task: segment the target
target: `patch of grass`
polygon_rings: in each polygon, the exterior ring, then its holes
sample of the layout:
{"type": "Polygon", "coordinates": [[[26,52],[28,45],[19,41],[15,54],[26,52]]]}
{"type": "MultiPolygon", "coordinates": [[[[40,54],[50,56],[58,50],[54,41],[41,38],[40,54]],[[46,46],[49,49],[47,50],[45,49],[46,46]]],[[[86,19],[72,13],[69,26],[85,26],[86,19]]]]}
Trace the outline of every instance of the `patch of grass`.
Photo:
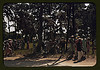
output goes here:
{"type": "Polygon", "coordinates": [[[18,50],[14,51],[13,55],[15,56],[18,55],[24,55],[31,54],[33,51],[33,49],[26,49],[22,50],[18,50]]]}
{"type": "Polygon", "coordinates": [[[32,54],[33,52],[33,43],[30,43],[29,45],[29,49],[27,49],[27,44],[25,42],[25,49],[21,50],[23,49],[15,50],[13,54],[14,56],[19,55],[23,55],[32,54]]]}
{"type": "MultiPolygon", "coordinates": [[[[30,49],[33,48],[33,43],[29,43],[29,47],[30,49]]],[[[27,43],[25,43],[25,49],[27,49],[27,43]]]]}
{"type": "MultiPolygon", "coordinates": [[[[14,51],[13,55],[25,55],[32,54],[34,51],[33,47],[33,43],[30,43],[29,45],[29,49],[27,49],[27,44],[25,42],[25,49],[21,50],[21,49],[14,51]]],[[[90,51],[89,54],[93,53],[92,52],[92,47],[90,47],[90,51]]],[[[54,56],[57,57],[58,57],[58,55],[54,56]]],[[[69,43],[68,44],[69,46],[69,43]]],[[[96,54],[96,51],[95,52],[96,54]]]]}

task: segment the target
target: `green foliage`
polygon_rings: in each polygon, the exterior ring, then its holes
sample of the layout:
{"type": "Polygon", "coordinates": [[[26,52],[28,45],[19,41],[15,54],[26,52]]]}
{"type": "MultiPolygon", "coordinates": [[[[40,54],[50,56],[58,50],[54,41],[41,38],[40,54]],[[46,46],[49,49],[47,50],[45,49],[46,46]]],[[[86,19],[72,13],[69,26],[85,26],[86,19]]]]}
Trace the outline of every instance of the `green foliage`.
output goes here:
{"type": "Polygon", "coordinates": [[[3,21],[4,19],[3,29],[5,33],[4,34],[4,39],[8,38],[10,36],[12,38],[23,38],[24,35],[25,41],[29,41],[28,40],[31,42],[33,37],[37,37],[39,45],[39,50],[40,50],[42,43],[42,41],[49,40],[51,40],[50,39],[54,41],[56,38],[56,36],[60,37],[60,38],[64,36],[68,41],[68,38],[72,35],[76,35],[74,34],[79,33],[80,37],[84,37],[81,35],[84,34],[86,38],[89,37],[91,37],[91,39],[95,39],[96,37],[96,16],[95,5],[91,3],[90,2],[88,6],[85,6],[85,3],[8,3],[4,5],[3,10],[3,21]],[[6,33],[6,30],[5,30],[7,23],[8,25],[9,33],[6,33]],[[10,31],[10,27],[15,27],[15,31],[13,32],[10,31]],[[15,23],[13,25],[9,25],[10,21],[11,22],[15,23]],[[4,17],[7,17],[8,21],[5,21],[4,17]],[[80,32],[78,32],[76,31],[80,29],[80,32]],[[90,29],[87,28],[90,27],[90,29]],[[89,33],[90,35],[90,36],[88,35],[89,33]],[[22,33],[19,33],[20,32],[22,33]]]}
{"type": "Polygon", "coordinates": [[[82,25],[82,19],[75,19],[75,21],[78,26],[78,27],[82,25]]]}

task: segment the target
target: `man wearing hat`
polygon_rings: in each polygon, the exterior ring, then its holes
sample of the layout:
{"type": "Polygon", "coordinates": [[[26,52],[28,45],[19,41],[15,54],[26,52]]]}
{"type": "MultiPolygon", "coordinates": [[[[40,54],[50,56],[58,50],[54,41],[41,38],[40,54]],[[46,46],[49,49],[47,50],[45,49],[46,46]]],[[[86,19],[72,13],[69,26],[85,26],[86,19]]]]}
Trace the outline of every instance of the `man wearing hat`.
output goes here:
{"type": "Polygon", "coordinates": [[[77,36],[76,45],[77,46],[78,58],[77,62],[81,61],[82,55],[82,42],[80,36],[77,36]]]}

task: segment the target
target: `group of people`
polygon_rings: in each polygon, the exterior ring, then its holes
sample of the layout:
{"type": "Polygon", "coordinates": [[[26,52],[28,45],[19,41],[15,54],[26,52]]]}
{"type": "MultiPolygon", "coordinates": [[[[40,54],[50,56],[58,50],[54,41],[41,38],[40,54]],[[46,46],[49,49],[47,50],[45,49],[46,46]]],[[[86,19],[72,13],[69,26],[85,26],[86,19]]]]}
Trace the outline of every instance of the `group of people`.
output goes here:
{"type": "Polygon", "coordinates": [[[24,40],[17,40],[7,39],[9,40],[5,40],[3,43],[4,47],[3,46],[4,55],[7,56],[11,56],[13,52],[14,51],[20,49],[24,49],[25,48],[25,44],[24,40]]]}
{"type": "MultiPolygon", "coordinates": [[[[69,46],[71,53],[70,53],[73,60],[73,61],[77,60],[77,62],[81,61],[83,58],[85,58],[83,59],[89,58],[90,52],[90,47],[93,49],[91,51],[93,52],[90,54],[94,54],[95,48],[94,50],[95,46],[96,45],[92,45],[96,42],[92,42],[92,44],[90,43],[90,39],[82,38],[81,39],[78,35],[75,40],[72,36],[71,39],[69,41],[70,46],[69,44],[69,46]]],[[[94,57],[94,56],[93,55],[93,57],[94,57]]]]}
{"type": "MultiPolygon", "coordinates": [[[[95,49],[94,49],[96,45],[95,43],[97,42],[93,41],[91,46],[90,41],[91,40],[84,38],[80,38],[78,35],[76,38],[72,37],[69,39],[68,38],[68,42],[66,46],[66,42],[65,38],[63,38],[60,40],[56,39],[55,41],[49,40],[51,41],[42,42],[42,49],[44,53],[53,53],[51,54],[59,53],[57,54],[64,52],[66,49],[69,53],[70,51],[70,55],[72,58],[71,59],[79,61],[83,58],[82,57],[88,58],[90,53],[90,45],[92,48],[92,54],[94,54],[95,49]]],[[[17,40],[7,39],[9,40],[5,40],[3,43],[4,45],[3,49],[5,52],[5,56],[10,56],[8,55],[12,54],[12,52],[18,49],[25,49],[25,41],[23,40],[17,40]]],[[[33,39],[33,48],[36,48],[38,45],[38,41],[35,39],[33,39]]],[[[27,41],[27,49],[29,49],[29,41],[27,41]]]]}

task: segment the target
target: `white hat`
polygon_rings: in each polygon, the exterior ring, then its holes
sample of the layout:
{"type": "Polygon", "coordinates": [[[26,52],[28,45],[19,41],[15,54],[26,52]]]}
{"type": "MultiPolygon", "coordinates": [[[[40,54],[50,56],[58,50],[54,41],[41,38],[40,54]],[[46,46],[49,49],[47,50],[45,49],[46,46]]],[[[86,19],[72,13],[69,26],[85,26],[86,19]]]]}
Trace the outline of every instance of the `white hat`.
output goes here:
{"type": "Polygon", "coordinates": [[[11,40],[13,39],[9,39],[7,40],[11,40]]]}

